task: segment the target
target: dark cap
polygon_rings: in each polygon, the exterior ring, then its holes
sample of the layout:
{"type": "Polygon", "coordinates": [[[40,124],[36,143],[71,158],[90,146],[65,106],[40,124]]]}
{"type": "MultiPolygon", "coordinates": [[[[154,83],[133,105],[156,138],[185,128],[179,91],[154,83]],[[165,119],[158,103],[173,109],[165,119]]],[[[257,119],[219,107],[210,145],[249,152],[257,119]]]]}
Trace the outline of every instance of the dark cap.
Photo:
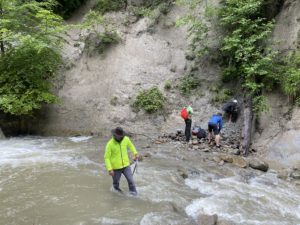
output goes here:
{"type": "Polygon", "coordinates": [[[124,137],[125,135],[125,134],[124,130],[120,127],[116,127],[116,128],[112,130],[112,134],[115,138],[119,139],[124,137]]]}

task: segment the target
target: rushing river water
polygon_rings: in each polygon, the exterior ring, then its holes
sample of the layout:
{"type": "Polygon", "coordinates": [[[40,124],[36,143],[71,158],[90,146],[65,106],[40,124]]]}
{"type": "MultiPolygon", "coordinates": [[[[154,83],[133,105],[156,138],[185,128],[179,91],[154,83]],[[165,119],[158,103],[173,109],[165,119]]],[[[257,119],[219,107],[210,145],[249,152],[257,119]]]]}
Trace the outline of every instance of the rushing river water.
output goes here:
{"type": "MultiPolygon", "coordinates": [[[[168,145],[153,146],[147,149],[141,148],[143,142],[135,141],[136,147],[141,153],[150,151],[152,156],[139,163],[137,172],[134,177],[139,193],[137,197],[132,197],[111,192],[111,179],[105,170],[103,160],[104,147],[107,140],[91,137],[61,138],[24,137],[0,140],[0,225],[90,225],[107,224],[132,225],[136,224],[147,225],[156,225],[174,224],[183,225],[194,224],[194,220],[198,214],[217,214],[220,220],[226,221],[230,224],[295,225],[300,224],[300,187],[277,179],[275,172],[259,173],[235,168],[229,165],[217,166],[213,162],[197,158],[197,153],[187,153],[192,157],[184,159],[184,153],[168,145]],[[186,168],[189,173],[189,178],[184,180],[178,175],[177,168],[186,168]]],[[[128,187],[123,176],[121,182],[121,188],[126,192],[128,187]]]]}

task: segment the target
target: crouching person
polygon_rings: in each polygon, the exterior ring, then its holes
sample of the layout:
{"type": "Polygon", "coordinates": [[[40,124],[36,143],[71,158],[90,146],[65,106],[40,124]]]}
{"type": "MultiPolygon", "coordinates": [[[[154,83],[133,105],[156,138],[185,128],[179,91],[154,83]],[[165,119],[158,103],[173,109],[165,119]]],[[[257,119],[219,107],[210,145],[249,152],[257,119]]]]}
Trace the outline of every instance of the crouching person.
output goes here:
{"type": "Polygon", "coordinates": [[[131,141],[125,134],[124,130],[120,127],[118,127],[114,129],[113,128],[112,133],[113,137],[109,140],[106,146],[104,157],[106,168],[110,176],[112,176],[113,184],[113,188],[121,193],[122,191],[119,186],[120,179],[122,174],[124,175],[128,183],[129,192],[133,195],[137,195],[137,192],[132,173],[130,165],[130,161],[128,155],[128,147],[134,155],[134,160],[138,160],[138,153],[131,141]]]}
{"type": "Polygon", "coordinates": [[[208,142],[210,145],[212,137],[212,132],[214,133],[215,137],[216,147],[220,148],[221,135],[220,134],[222,127],[222,113],[216,113],[218,114],[214,114],[210,119],[208,123],[208,142]]]}

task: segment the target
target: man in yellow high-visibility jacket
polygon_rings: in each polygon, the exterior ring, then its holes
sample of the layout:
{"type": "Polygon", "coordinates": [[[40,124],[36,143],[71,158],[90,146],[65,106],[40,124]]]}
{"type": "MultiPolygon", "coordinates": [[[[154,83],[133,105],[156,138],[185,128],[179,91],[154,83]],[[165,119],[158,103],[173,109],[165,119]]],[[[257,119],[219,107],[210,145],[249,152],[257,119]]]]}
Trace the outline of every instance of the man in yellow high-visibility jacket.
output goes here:
{"type": "Polygon", "coordinates": [[[120,192],[122,192],[119,186],[119,181],[123,173],[128,183],[129,190],[131,194],[136,195],[137,193],[131,170],[129,157],[128,156],[128,147],[134,155],[134,160],[138,160],[138,153],[131,141],[125,134],[124,130],[120,127],[118,127],[114,129],[113,128],[112,133],[113,137],[109,140],[106,146],[104,157],[106,168],[110,176],[112,176],[114,189],[120,192]]]}

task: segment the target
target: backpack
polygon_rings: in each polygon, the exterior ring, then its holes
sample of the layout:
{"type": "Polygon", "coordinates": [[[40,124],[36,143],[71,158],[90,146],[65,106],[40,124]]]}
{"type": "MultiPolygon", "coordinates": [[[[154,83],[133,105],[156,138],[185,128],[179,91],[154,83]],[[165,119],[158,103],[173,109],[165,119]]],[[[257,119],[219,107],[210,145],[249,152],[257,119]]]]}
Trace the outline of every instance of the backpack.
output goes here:
{"type": "Polygon", "coordinates": [[[197,138],[199,139],[204,138],[206,138],[207,134],[205,130],[201,128],[200,128],[197,134],[197,138]]]}
{"type": "Polygon", "coordinates": [[[194,127],[192,130],[192,135],[196,136],[201,128],[199,127],[194,127]]]}
{"type": "Polygon", "coordinates": [[[181,109],[181,116],[184,120],[188,119],[188,112],[186,108],[185,107],[181,109]]]}

